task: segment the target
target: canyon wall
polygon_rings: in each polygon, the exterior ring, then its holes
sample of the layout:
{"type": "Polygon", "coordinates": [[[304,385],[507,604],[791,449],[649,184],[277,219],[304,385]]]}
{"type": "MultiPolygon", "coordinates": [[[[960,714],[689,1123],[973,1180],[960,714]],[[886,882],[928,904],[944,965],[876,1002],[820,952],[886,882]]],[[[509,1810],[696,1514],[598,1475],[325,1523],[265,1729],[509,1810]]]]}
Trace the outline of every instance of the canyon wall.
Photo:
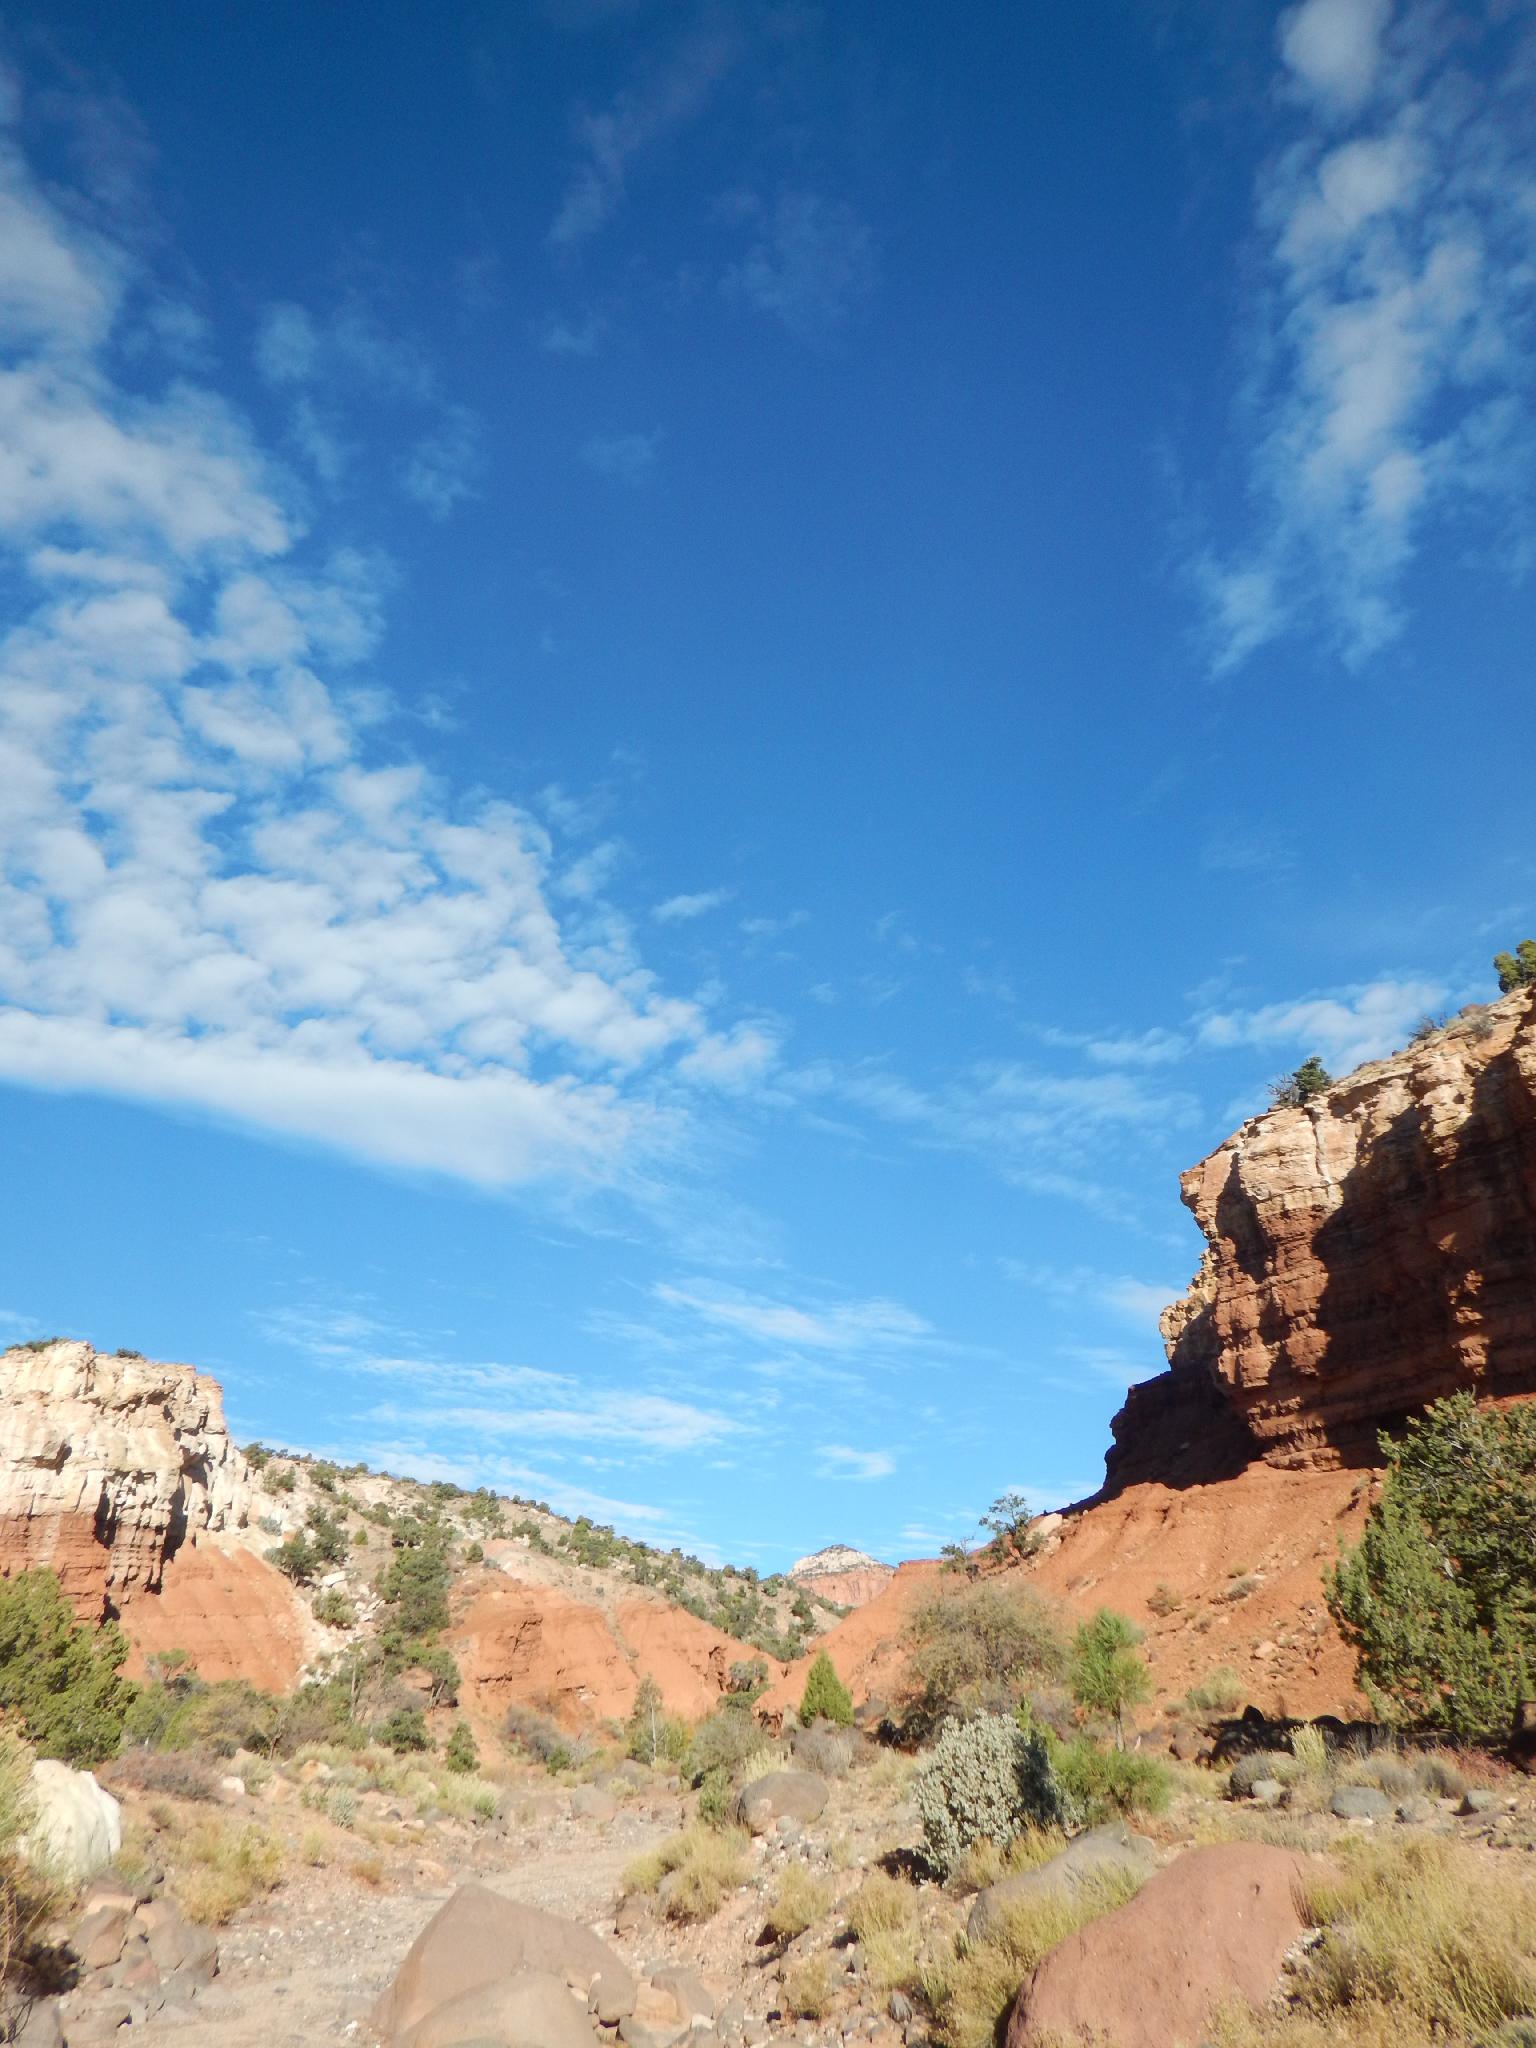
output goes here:
{"type": "Polygon", "coordinates": [[[1463,1387],[1492,1400],[1536,1393],[1536,991],[1523,990],[1469,1011],[1399,1055],[1367,1064],[1303,1107],[1274,1110],[1250,1120],[1182,1178],[1182,1193],[1208,1243],[1188,1293],[1162,1316],[1170,1370],[1132,1390],[1115,1423],[1105,1491],[1149,1481],[1178,1486],[1230,1478],[1254,1460],[1297,1471],[1378,1464],[1377,1434],[1427,1402],[1463,1387]]]}
{"type": "Polygon", "coordinates": [[[861,1607],[878,1597],[894,1575],[894,1568],[848,1545],[834,1544],[798,1560],[788,1574],[791,1582],[809,1594],[846,1608],[861,1607]]]}
{"type": "Polygon", "coordinates": [[[186,1366],[99,1354],[88,1343],[59,1341],[10,1349],[0,1356],[0,1571],[47,1565],[82,1612],[113,1612],[138,1593],[159,1591],[167,1563],[189,1537],[241,1528],[251,1518],[252,1484],[247,1464],[228,1436],[218,1384],[186,1366]]]}

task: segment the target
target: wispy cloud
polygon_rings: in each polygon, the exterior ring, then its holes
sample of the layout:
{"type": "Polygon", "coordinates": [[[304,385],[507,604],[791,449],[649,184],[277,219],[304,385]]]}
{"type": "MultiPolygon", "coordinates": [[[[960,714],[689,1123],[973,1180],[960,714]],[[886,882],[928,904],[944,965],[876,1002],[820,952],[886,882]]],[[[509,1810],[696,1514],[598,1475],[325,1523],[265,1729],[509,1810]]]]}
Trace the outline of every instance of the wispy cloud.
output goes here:
{"type": "Polygon", "coordinates": [[[900,1303],[883,1299],[804,1306],[697,1281],[680,1284],[659,1283],[651,1290],[655,1299],[670,1308],[687,1312],[709,1326],[749,1336],[770,1345],[853,1354],[927,1341],[935,1335],[928,1323],[900,1303]]]}
{"type": "Polygon", "coordinates": [[[734,892],[726,887],[708,891],[675,895],[654,906],[651,915],[657,922],[668,923],[692,921],[722,907],[731,900],[734,892]]]}
{"type": "Polygon", "coordinates": [[[590,436],[582,445],[579,451],[581,461],[599,476],[622,483],[631,484],[638,482],[654,464],[662,441],[662,428],[652,430],[590,436]]]}
{"type": "Polygon", "coordinates": [[[1108,1274],[1086,1266],[1058,1266],[1004,1256],[998,1263],[1006,1277],[1018,1284],[1061,1300],[1090,1301],[1106,1308],[1125,1321],[1154,1328],[1164,1307],[1179,1296],[1183,1289],[1164,1281],[1150,1282],[1127,1275],[1108,1274]]]}
{"type": "Polygon", "coordinates": [[[774,318],[801,340],[818,340],[837,332],[862,312],[874,290],[876,275],[873,237],[867,224],[848,203],[804,191],[781,194],[770,208],[750,201],[747,210],[756,223],[757,238],[747,253],[727,274],[726,289],[774,318]]]}
{"type": "Polygon", "coordinates": [[[1207,1047],[1226,1048],[1243,1045],[1282,1046],[1319,1054],[1333,1067],[1343,1072],[1367,1060],[1383,1057],[1401,1047],[1419,1018],[1445,1002],[1448,992],[1443,983],[1413,978],[1400,980],[1381,979],[1361,987],[1248,1009],[1229,1009],[1210,1013],[1200,1022],[1199,1037],[1207,1047]]]}
{"type": "MultiPolygon", "coordinates": [[[[433,1431],[466,1431],[481,1439],[562,1440],[578,1443],[601,1443],[657,1452],[689,1451],[718,1442],[737,1432],[739,1425],[723,1414],[663,1397],[610,1389],[586,1389],[580,1402],[562,1406],[524,1406],[499,1402],[495,1406],[450,1404],[434,1408],[430,1418],[433,1431]]],[[[411,1414],[392,1403],[383,1403],[371,1411],[374,1422],[394,1423],[411,1414]]]]}
{"type": "Polygon", "coordinates": [[[1319,620],[1348,660],[1362,660],[1400,630],[1405,576],[1435,519],[1483,520],[1484,550],[1497,560],[1515,519],[1529,518],[1536,341],[1529,315],[1536,242],[1536,135],[1528,114],[1536,86],[1536,43],[1526,11],[1450,15],[1437,5],[1395,6],[1392,0],[1307,0],[1280,18],[1279,51],[1288,132],[1261,178],[1258,221],[1271,288],[1251,363],[1247,412],[1252,518],[1248,543],[1202,561],[1215,668],[1226,671],[1302,620],[1319,620]]]}
{"type": "Polygon", "coordinates": [[[897,1467],[894,1456],[886,1450],[860,1450],[840,1445],[821,1446],[817,1453],[822,1476],[868,1482],[890,1477],[897,1467]]]}
{"type": "MultiPolygon", "coordinates": [[[[145,288],[133,255],[80,226],[8,148],[0,156],[0,542],[12,580],[11,626],[1,646],[0,747],[7,787],[0,840],[0,1077],[34,1086],[103,1092],[196,1110],[400,1167],[441,1171],[493,1188],[551,1173],[606,1179],[678,1132],[680,1081],[708,1086],[713,1065],[731,1086],[762,1049],[733,1028],[717,1035],[697,1003],[666,996],[633,953],[624,921],[589,895],[562,922],[550,905],[562,862],[547,830],[510,802],[457,795],[404,754],[378,759],[373,730],[388,708],[355,677],[379,637],[382,587],[368,562],[305,533],[293,484],[218,392],[175,376],[159,395],[114,384],[112,339],[145,288]]],[[[313,324],[293,310],[269,329],[266,371],[290,387],[313,376],[313,324]]],[[[369,329],[351,344],[407,385],[418,372],[369,329]]],[[[452,477],[418,485],[452,497],[452,477]]]]}
{"type": "Polygon", "coordinates": [[[548,232],[548,243],[557,250],[570,252],[599,232],[622,203],[634,162],[699,115],[739,54],[739,39],[730,24],[714,19],[689,33],[663,61],[648,70],[602,109],[582,113],[575,124],[579,158],[548,232]]]}

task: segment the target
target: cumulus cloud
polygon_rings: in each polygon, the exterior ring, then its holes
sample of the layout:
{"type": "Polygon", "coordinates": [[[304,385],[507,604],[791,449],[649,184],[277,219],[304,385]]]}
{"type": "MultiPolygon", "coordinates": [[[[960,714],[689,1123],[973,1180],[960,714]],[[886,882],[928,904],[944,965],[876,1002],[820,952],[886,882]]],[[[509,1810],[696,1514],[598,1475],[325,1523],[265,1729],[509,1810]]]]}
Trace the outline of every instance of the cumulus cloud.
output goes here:
{"type": "MultiPolygon", "coordinates": [[[[293,492],[230,405],[177,374],[158,389],[141,368],[132,391],[114,384],[107,347],[139,284],[132,258],[77,226],[6,145],[0,155],[0,536],[15,581],[10,625],[0,649],[0,1077],[39,1087],[97,1090],[209,1113],[400,1167],[448,1172],[492,1188],[552,1171],[609,1177],[638,1147],[666,1142],[677,1115],[662,1102],[668,1077],[738,1086],[767,1055],[757,1026],[716,1033],[698,1004],[665,995],[629,949],[624,921],[583,900],[579,927],[563,926],[550,906],[559,860],[546,830],[510,802],[459,798],[410,760],[371,758],[369,699],[349,673],[378,639],[381,595],[365,563],[306,536],[293,492]]],[[[307,323],[289,308],[264,329],[264,370],[289,386],[314,376],[307,323]]],[[[457,486],[419,453],[418,491],[446,506],[457,486]]],[[[387,341],[362,330],[346,345],[384,353],[378,375],[413,376],[409,358],[389,366],[387,341]]]]}
{"type": "Polygon", "coordinates": [[[1273,1003],[1253,1009],[1231,1009],[1208,1014],[1199,1025],[1199,1038],[1207,1047],[1282,1046],[1319,1054],[1335,1069],[1343,1072],[1367,1060],[1383,1057],[1401,1046],[1419,1017],[1443,1004],[1449,992],[1442,983],[1416,979],[1381,979],[1364,986],[1333,994],[1273,1003]]]}
{"type": "Polygon", "coordinates": [[[1434,520],[1483,520],[1496,563],[1514,510],[1529,512],[1536,346],[1529,311],[1536,274],[1536,140],[1528,112],[1536,81],[1536,43],[1527,17],[1462,19],[1454,35],[1434,5],[1394,13],[1390,0],[1308,0],[1282,18],[1278,39],[1292,127],[1261,177],[1258,222],[1270,287],[1250,368],[1246,417],[1251,516],[1246,540],[1199,562],[1215,669],[1225,672],[1303,620],[1318,623],[1349,661],[1362,661],[1401,629],[1404,582],[1434,520]]]}

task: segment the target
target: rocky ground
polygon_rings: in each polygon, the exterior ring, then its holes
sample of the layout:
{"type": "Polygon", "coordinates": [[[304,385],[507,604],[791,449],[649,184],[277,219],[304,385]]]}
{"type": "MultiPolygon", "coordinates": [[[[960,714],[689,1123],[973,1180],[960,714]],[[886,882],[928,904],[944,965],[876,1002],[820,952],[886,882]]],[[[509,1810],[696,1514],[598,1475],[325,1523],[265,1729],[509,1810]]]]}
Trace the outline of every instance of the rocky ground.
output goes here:
{"type": "MultiPolygon", "coordinates": [[[[755,2048],[774,2039],[827,2048],[855,2040],[886,2048],[927,2041],[930,2023],[901,1996],[877,1988],[847,1927],[849,1901],[877,1866],[900,1871],[918,1837],[907,1759],[867,1750],[855,1770],[829,1784],[825,1810],[812,1819],[768,1818],[717,1911],[697,1922],[669,1918],[655,1895],[635,1888],[632,1868],[688,1821],[692,1804],[672,1778],[630,1765],[607,1771],[601,1784],[559,1784],[535,1770],[509,1773],[495,1817],[476,1821],[419,1811],[371,1791],[348,1829],[317,1822],[328,1766],[313,1761],[222,1807],[220,1822],[248,1822],[284,1844],[284,1872],[277,1887],[218,1928],[219,1968],[210,1982],[164,1985],[165,2002],[123,1982],[124,1968],[87,1971],[59,2009],[69,2048],[143,2041],[231,2048],[302,2048],[330,2042],[372,2043],[369,2015],[419,1933],[459,1886],[470,1883],[581,1924],[606,1940],[643,1987],[682,1966],[707,1992],[707,2027],[643,1989],[641,2009],[618,2030],[630,2048],[661,2048],[690,2036],[692,2048],[755,2048]],[[765,1927],[797,1867],[821,1895],[811,1925],[776,1939],[765,1927]],[[826,2008],[813,2018],[794,2013],[796,1972],[809,1963],[827,1982],[826,2008]]],[[[1282,1785],[1262,1758],[1229,1773],[1182,1768],[1171,1810],[1139,1826],[1151,1867],[1169,1869],[1188,1851],[1231,1840],[1309,1852],[1375,1834],[1383,1841],[1442,1838],[1527,1881],[1536,1865],[1536,1783],[1494,1770],[1481,1785],[1437,1784],[1402,1765],[1365,1759],[1353,1782],[1282,1785]]],[[[130,1806],[127,1885],[168,1895],[153,1879],[156,1852],[174,1856],[176,1831],[199,1824],[194,1808],[161,1798],[130,1806]]],[[[922,1953],[950,1953],[974,1906],[966,1887],[914,1886],[922,1953]]],[[[27,2039],[55,2046],[60,2034],[41,2030],[27,2039]]]]}

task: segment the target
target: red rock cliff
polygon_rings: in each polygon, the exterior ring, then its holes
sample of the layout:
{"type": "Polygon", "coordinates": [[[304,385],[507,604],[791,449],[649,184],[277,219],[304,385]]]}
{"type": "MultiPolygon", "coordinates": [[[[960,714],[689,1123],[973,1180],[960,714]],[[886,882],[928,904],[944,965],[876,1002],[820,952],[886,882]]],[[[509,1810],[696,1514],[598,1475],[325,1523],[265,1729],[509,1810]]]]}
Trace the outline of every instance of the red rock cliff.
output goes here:
{"type": "Polygon", "coordinates": [[[1161,1319],[1171,1370],[1133,1390],[1115,1423],[1106,1490],[1154,1480],[1175,1486],[1229,1477],[1255,1459],[1294,1469],[1378,1463],[1377,1432],[1428,1401],[1465,1386],[1492,1400],[1536,1393],[1536,991],[1521,991],[1461,1016],[1421,1045],[1362,1067],[1308,1105],[1254,1117],[1182,1179],[1183,1196],[1208,1241],[1189,1291],[1161,1319]]]}

